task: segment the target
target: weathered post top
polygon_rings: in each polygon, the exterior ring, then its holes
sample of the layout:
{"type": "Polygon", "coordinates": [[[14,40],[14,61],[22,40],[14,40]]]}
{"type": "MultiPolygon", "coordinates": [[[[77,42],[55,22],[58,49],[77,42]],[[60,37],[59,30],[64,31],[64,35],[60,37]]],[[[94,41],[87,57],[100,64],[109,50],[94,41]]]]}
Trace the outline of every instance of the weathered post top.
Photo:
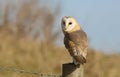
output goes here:
{"type": "Polygon", "coordinates": [[[76,66],[72,63],[66,63],[68,64],[63,64],[62,67],[62,77],[83,77],[84,66],[83,68],[84,65],[80,64],[82,65],[76,66]]]}

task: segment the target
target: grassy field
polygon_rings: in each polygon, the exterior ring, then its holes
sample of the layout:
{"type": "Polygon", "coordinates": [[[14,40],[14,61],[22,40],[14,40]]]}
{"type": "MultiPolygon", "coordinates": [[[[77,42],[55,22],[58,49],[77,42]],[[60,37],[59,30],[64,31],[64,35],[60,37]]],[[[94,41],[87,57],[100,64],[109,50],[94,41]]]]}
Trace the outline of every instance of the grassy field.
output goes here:
{"type": "MultiPolygon", "coordinates": [[[[62,74],[61,73],[61,66],[64,62],[65,63],[71,62],[71,58],[70,58],[69,54],[65,48],[56,46],[52,44],[48,44],[41,42],[36,41],[32,41],[28,39],[20,40],[17,39],[12,36],[5,36],[1,34],[0,37],[0,65],[3,66],[7,66],[16,68],[20,69],[24,69],[29,70],[36,71],[44,73],[62,74]]],[[[119,70],[120,72],[120,55],[113,54],[109,55],[106,55],[98,51],[96,51],[93,49],[89,49],[88,57],[87,58],[87,62],[85,65],[85,77],[120,77],[119,70]]],[[[35,75],[23,74],[15,73],[17,72],[0,71],[0,77],[35,77],[35,75]]]]}

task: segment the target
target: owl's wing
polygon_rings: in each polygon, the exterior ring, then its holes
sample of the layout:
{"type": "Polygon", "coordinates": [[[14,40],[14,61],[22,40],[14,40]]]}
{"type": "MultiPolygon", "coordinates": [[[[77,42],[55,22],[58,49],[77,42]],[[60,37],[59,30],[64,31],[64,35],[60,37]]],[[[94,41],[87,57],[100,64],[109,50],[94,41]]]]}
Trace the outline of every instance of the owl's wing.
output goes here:
{"type": "Polygon", "coordinates": [[[69,35],[70,40],[69,44],[72,49],[73,55],[73,56],[78,62],[82,63],[82,64],[86,62],[86,58],[88,46],[88,40],[87,36],[85,32],[81,30],[82,31],[77,31],[70,34],[69,35]]]}
{"type": "Polygon", "coordinates": [[[81,30],[74,32],[69,34],[70,39],[74,44],[82,49],[83,52],[84,50],[84,49],[88,47],[88,40],[87,36],[85,32],[81,30]]]}
{"type": "Polygon", "coordinates": [[[66,48],[69,52],[71,56],[74,56],[73,50],[75,46],[75,44],[71,41],[70,41],[69,37],[65,36],[64,39],[64,44],[66,48]]]}
{"type": "Polygon", "coordinates": [[[68,37],[65,36],[64,39],[64,43],[65,47],[69,50],[70,48],[69,44],[69,40],[68,37]]]}

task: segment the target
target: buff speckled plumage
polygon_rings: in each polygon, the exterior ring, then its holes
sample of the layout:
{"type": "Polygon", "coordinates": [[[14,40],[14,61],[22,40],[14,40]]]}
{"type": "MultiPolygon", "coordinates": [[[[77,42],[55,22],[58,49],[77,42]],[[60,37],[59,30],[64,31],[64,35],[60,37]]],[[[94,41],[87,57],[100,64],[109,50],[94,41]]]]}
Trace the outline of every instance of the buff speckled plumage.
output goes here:
{"type": "Polygon", "coordinates": [[[86,63],[86,59],[88,46],[88,39],[86,34],[82,29],[75,18],[71,16],[66,16],[62,18],[61,27],[62,25],[62,30],[64,34],[64,42],[65,46],[69,52],[70,54],[73,58],[73,62],[75,65],[82,64],[86,63]]]}

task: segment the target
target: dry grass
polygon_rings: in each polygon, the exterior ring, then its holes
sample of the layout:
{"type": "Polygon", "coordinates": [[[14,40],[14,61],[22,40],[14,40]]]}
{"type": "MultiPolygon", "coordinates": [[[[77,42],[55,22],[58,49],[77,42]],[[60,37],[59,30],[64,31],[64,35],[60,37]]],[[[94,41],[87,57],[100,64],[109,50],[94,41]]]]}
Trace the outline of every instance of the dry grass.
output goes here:
{"type": "MultiPolygon", "coordinates": [[[[65,49],[65,48],[55,46],[55,45],[50,44],[42,43],[35,41],[34,42],[28,39],[27,39],[23,41],[19,41],[15,38],[12,36],[6,36],[6,37],[1,34],[0,37],[0,65],[7,66],[15,67],[16,68],[29,70],[42,72],[46,73],[61,74],[61,66],[62,64],[67,62],[71,62],[71,59],[68,52],[65,49]]],[[[120,68],[120,64],[119,66],[120,60],[119,62],[120,56],[118,55],[106,55],[101,53],[94,50],[89,49],[89,53],[87,59],[88,59],[86,64],[85,65],[85,77],[118,77],[120,76],[119,72],[120,68]]],[[[30,77],[34,77],[34,75],[28,75],[16,73],[8,72],[2,72],[1,70],[0,75],[0,76],[5,77],[13,76],[14,77],[24,77],[28,76],[30,77]]]]}
{"type": "Polygon", "coordinates": [[[120,54],[106,55],[102,53],[99,52],[101,51],[97,51],[89,49],[88,62],[85,66],[85,74],[86,72],[85,77],[119,77],[120,75],[118,72],[120,69],[120,64],[119,66],[120,60],[119,62],[120,56],[120,54]]]}
{"type": "MultiPolygon", "coordinates": [[[[24,41],[19,41],[15,38],[11,36],[8,36],[3,38],[3,37],[1,34],[0,37],[1,35],[0,40],[0,65],[7,66],[13,66],[18,68],[22,68],[30,70],[33,70],[41,72],[52,73],[60,73],[61,65],[63,63],[68,62],[69,59],[70,61],[70,57],[67,56],[69,55],[63,48],[57,47],[56,46],[51,44],[52,45],[46,44],[42,44],[38,42],[34,42],[28,39],[24,41]]],[[[0,74],[1,76],[3,73],[0,74]]]]}

